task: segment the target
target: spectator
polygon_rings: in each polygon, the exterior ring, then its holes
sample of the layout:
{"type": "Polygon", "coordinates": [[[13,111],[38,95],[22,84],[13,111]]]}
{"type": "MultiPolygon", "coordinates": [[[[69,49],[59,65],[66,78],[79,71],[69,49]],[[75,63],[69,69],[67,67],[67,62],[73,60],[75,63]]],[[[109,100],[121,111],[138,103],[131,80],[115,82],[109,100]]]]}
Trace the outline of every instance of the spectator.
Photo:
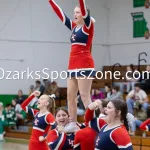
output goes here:
{"type": "Polygon", "coordinates": [[[4,139],[4,133],[5,135],[4,127],[6,124],[5,116],[5,112],[3,108],[3,104],[4,103],[0,102],[0,141],[3,141],[4,139]]]}
{"type": "Polygon", "coordinates": [[[106,96],[104,97],[109,98],[110,97],[112,93],[111,86],[107,84],[105,86],[105,90],[106,96]]]}
{"type": "Polygon", "coordinates": [[[98,99],[104,99],[104,97],[105,97],[103,92],[97,89],[93,89],[95,90],[92,90],[92,101],[94,101],[98,99]]]}
{"type": "Polygon", "coordinates": [[[43,95],[44,91],[45,91],[45,87],[43,86],[39,80],[38,80],[34,83],[36,84],[35,89],[36,90],[40,91],[41,93],[39,97],[42,95],[43,95]]]}
{"type": "Polygon", "coordinates": [[[47,90],[46,88],[44,94],[52,95],[53,93],[56,97],[56,99],[58,99],[60,95],[59,90],[57,83],[58,82],[53,81],[51,84],[50,83],[48,87],[47,85],[47,90]]]}
{"type": "MultiPolygon", "coordinates": [[[[34,97],[30,103],[29,106],[33,108],[34,108],[34,107],[38,101],[38,98],[36,97],[34,97]]],[[[29,93],[28,97],[29,96],[35,91],[34,85],[30,85],[29,93]]]]}
{"type": "Polygon", "coordinates": [[[43,79],[43,83],[46,90],[49,86],[50,84],[51,86],[51,81],[47,79],[43,79]]]}
{"type": "Polygon", "coordinates": [[[30,96],[35,90],[34,85],[30,85],[29,90],[29,92],[28,96],[30,96]]]}
{"type": "Polygon", "coordinates": [[[18,119],[26,119],[26,112],[22,109],[20,104],[17,104],[15,100],[12,100],[12,106],[13,106],[16,113],[17,120],[18,119]]]}
{"type": "Polygon", "coordinates": [[[23,95],[23,93],[21,89],[20,91],[19,89],[18,94],[16,98],[15,97],[17,104],[20,104],[21,105],[27,97],[23,95]]]}
{"type": "Polygon", "coordinates": [[[135,129],[134,127],[135,123],[135,119],[133,115],[131,113],[127,113],[127,116],[126,117],[128,122],[129,128],[129,133],[130,135],[134,135],[135,133],[133,132],[135,132],[134,128],[135,129]]]}
{"type": "Polygon", "coordinates": [[[126,78],[127,76],[126,81],[125,83],[127,88],[127,93],[131,92],[130,91],[130,90],[134,90],[134,86],[135,84],[138,80],[133,77],[135,76],[136,78],[136,73],[134,76],[134,71],[135,71],[133,66],[131,63],[130,66],[127,66],[127,71],[126,78]]]}
{"type": "Polygon", "coordinates": [[[56,98],[59,98],[60,92],[59,94],[59,89],[57,83],[58,82],[53,81],[51,84],[52,89],[51,94],[51,95],[54,94],[56,95],[56,98]]]}
{"type": "Polygon", "coordinates": [[[115,87],[112,87],[112,95],[108,97],[110,98],[107,98],[107,100],[124,100],[121,92],[120,92],[118,87],[117,86],[113,86],[115,87]]]}
{"type": "Polygon", "coordinates": [[[5,108],[6,114],[6,118],[8,126],[12,127],[16,126],[17,119],[16,114],[14,109],[12,109],[12,105],[11,104],[7,104],[5,108]]]}
{"type": "Polygon", "coordinates": [[[148,100],[149,102],[147,94],[144,92],[146,91],[144,91],[140,88],[140,84],[138,83],[135,84],[135,89],[130,92],[127,96],[127,99],[126,103],[127,101],[128,111],[129,113],[133,114],[133,109],[135,104],[136,105],[137,102],[141,104],[143,108],[147,111],[148,107],[148,100]]]}
{"type": "Polygon", "coordinates": [[[147,119],[147,114],[144,108],[142,108],[142,105],[138,105],[138,107],[135,114],[135,118],[133,122],[132,133],[131,131],[130,135],[135,135],[136,128],[138,127],[139,128],[142,123],[147,119]]]}
{"type": "Polygon", "coordinates": [[[142,78],[144,79],[141,79],[141,89],[142,89],[147,92],[148,92],[148,91],[150,88],[150,65],[147,65],[146,70],[143,74],[142,72],[142,78]],[[143,77],[143,75],[144,75],[144,76],[143,77]]]}
{"type": "Polygon", "coordinates": [[[77,115],[84,115],[85,111],[85,108],[83,103],[81,99],[81,96],[79,94],[77,97],[77,115]]]}

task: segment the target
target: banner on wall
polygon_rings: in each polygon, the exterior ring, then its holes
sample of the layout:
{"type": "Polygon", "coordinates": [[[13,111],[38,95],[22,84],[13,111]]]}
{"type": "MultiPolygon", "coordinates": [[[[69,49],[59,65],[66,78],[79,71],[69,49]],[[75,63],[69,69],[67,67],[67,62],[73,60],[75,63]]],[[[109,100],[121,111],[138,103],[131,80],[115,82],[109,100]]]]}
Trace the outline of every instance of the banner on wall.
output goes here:
{"type": "Polygon", "coordinates": [[[133,0],[133,6],[134,8],[139,7],[145,7],[146,9],[150,7],[150,0],[133,0]]]}
{"type": "Polygon", "coordinates": [[[147,26],[147,22],[145,18],[144,17],[144,13],[142,12],[134,12],[136,13],[131,13],[131,14],[133,18],[133,38],[139,38],[144,37],[145,39],[149,39],[150,36],[149,29],[147,26]]]}

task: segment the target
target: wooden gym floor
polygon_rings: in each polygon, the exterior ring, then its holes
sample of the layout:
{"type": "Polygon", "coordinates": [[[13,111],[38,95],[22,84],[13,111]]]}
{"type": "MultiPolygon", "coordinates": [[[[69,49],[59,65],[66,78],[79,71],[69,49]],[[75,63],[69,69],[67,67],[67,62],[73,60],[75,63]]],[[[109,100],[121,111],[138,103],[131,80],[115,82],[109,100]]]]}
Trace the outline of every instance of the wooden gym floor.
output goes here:
{"type": "Polygon", "coordinates": [[[0,150],[28,150],[28,145],[26,144],[10,143],[11,142],[0,142],[0,150]]]}
{"type": "Polygon", "coordinates": [[[30,141],[26,140],[24,140],[9,138],[5,138],[5,141],[0,141],[0,150],[28,150],[28,142],[30,141]]]}

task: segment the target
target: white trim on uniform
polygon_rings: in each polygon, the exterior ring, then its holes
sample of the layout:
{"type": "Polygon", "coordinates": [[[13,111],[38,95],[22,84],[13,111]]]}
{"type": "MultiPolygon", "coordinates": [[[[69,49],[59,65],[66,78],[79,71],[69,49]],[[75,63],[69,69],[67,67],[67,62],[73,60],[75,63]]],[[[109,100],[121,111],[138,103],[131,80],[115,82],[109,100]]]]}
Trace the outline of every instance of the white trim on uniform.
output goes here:
{"type": "Polygon", "coordinates": [[[62,133],[62,136],[55,149],[53,150],[58,150],[58,149],[62,142],[64,137],[64,133],[62,133]]]}
{"type": "Polygon", "coordinates": [[[34,111],[31,107],[31,110],[34,117],[36,114],[34,114],[34,111]]]}
{"type": "MultiPolygon", "coordinates": [[[[120,126],[116,128],[112,131],[111,130],[110,137],[111,141],[116,144],[114,140],[112,138],[112,133],[119,128],[122,128],[120,126]]],[[[114,128],[114,127],[113,126],[113,128],[114,128]]],[[[107,130],[106,129],[106,131],[107,131],[107,130]]],[[[105,132],[105,131],[104,130],[104,132],[105,132]]]]}
{"type": "Polygon", "coordinates": [[[147,125],[146,127],[146,131],[149,131],[149,129],[147,125]]]}
{"type": "Polygon", "coordinates": [[[82,27],[82,32],[87,35],[89,35],[89,33],[85,32],[83,28],[82,27]]]}
{"type": "Polygon", "coordinates": [[[26,109],[26,113],[28,113],[28,106],[26,106],[25,109],[26,109]]]}
{"type": "Polygon", "coordinates": [[[33,125],[33,129],[43,132],[46,130],[40,129],[42,128],[34,127],[33,125]]]}
{"type": "Polygon", "coordinates": [[[47,124],[49,124],[46,119],[46,118],[49,113],[45,115],[44,113],[45,116],[44,119],[47,124]]]}
{"type": "Polygon", "coordinates": [[[48,145],[50,145],[54,142],[49,142],[48,145]]]}
{"type": "Polygon", "coordinates": [[[70,21],[71,31],[72,29],[72,20],[70,20],[70,21]]]}
{"type": "Polygon", "coordinates": [[[63,22],[65,25],[66,20],[65,16],[63,12],[59,6],[58,6],[54,0],[52,0],[55,5],[57,6],[60,11],[62,16],[63,16],[63,22]]]}
{"type": "Polygon", "coordinates": [[[81,144],[79,143],[77,144],[76,145],[75,143],[74,148],[76,148],[81,144]]]}
{"type": "Polygon", "coordinates": [[[56,133],[58,137],[59,135],[59,134],[57,130],[55,129],[54,130],[56,133]]]}
{"type": "Polygon", "coordinates": [[[118,148],[126,148],[132,145],[132,143],[128,143],[128,144],[124,146],[120,145],[119,144],[118,148]]]}
{"type": "Polygon", "coordinates": [[[56,122],[52,122],[51,124],[50,122],[50,125],[54,125],[55,123],[56,122]]]}
{"type": "Polygon", "coordinates": [[[75,42],[77,43],[72,43],[72,45],[81,45],[86,46],[86,44],[84,43],[79,43],[75,42]]]}
{"type": "Polygon", "coordinates": [[[80,69],[74,69],[68,70],[68,72],[81,71],[94,71],[94,68],[82,68],[80,69]]]}
{"type": "Polygon", "coordinates": [[[97,118],[97,125],[99,132],[101,130],[99,124],[99,118],[97,118]]]}

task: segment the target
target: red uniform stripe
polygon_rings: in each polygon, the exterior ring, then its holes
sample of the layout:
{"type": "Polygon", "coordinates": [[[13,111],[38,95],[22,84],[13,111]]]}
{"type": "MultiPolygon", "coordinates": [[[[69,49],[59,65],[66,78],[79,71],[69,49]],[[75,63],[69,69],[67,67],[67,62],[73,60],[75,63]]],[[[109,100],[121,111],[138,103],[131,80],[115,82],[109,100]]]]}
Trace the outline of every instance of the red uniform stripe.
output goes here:
{"type": "Polygon", "coordinates": [[[140,129],[145,131],[149,130],[148,129],[147,125],[150,124],[150,119],[147,120],[141,124],[140,129]]]}
{"type": "Polygon", "coordinates": [[[85,0],[79,0],[79,2],[81,10],[82,15],[85,19],[87,16],[87,11],[85,3],[85,0]]]}
{"type": "Polygon", "coordinates": [[[21,105],[22,108],[25,112],[26,110],[26,106],[28,106],[31,101],[35,96],[33,95],[29,96],[21,105]]]}
{"type": "Polygon", "coordinates": [[[54,1],[55,0],[49,0],[49,2],[55,12],[64,24],[65,21],[65,17],[61,9],[54,1]]]}

